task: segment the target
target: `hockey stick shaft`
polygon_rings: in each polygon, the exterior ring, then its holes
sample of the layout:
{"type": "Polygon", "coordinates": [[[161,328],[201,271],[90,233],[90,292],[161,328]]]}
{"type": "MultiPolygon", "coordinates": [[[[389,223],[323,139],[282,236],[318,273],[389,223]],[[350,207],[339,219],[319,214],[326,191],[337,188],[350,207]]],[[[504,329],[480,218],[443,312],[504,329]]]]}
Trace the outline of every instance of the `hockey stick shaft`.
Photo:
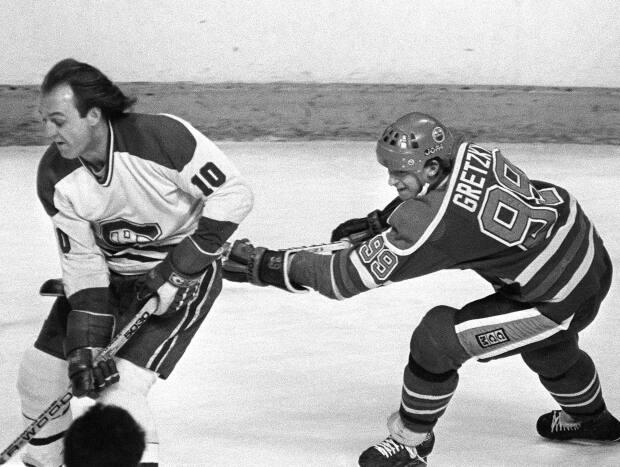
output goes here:
{"type": "Polygon", "coordinates": [[[283,249],[283,251],[296,252],[303,252],[301,251],[316,253],[324,253],[336,251],[348,248],[352,245],[351,241],[345,239],[334,242],[320,244],[316,244],[307,246],[294,247],[283,249]]]}
{"type": "MultiPolygon", "coordinates": [[[[283,251],[298,252],[302,251],[316,253],[326,253],[340,250],[348,248],[368,237],[364,234],[362,239],[359,234],[352,234],[351,236],[334,242],[325,243],[281,249],[283,251]]],[[[63,280],[59,278],[45,280],[38,293],[43,296],[47,296],[60,297],[65,296],[62,281],[63,280]]],[[[222,250],[222,258],[227,259],[230,253],[232,247],[232,243],[224,243],[222,250]]]]}
{"type": "MultiPolygon", "coordinates": [[[[56,415],[69,403],[73,396],[70,385],[67,392],[52,402],[46,410],[23,431],[0,455],[0,465],[5,463],[26,444],[56,415]]],[[[158,302],[157,296],[148,300],[148,301],[136,315],[113,339],[110,344],[95,357],[93,364],[95,365],[104,360],[114,356],[141,327],[154,312],[157,308],[158,302]]]]}

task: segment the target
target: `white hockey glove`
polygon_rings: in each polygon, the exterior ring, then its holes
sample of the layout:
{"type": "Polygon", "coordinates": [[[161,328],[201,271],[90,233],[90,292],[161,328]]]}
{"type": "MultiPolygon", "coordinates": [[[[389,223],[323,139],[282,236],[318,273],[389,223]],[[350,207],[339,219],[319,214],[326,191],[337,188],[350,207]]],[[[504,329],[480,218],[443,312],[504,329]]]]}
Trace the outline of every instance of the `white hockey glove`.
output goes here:
{"type": "Polygon", "coordinates": [[[170,260],[170,255],[158,265],[149,271],[143,279],[138,281],[137,300],[137,308],[139,309],[141,305],[154,295],[159,296],[159,304],[157,310],[153,313],[159,316],[179,310],[193,300],[198,292],[204,272],[194,275],[183,274],[175,269],[170,260]]]}

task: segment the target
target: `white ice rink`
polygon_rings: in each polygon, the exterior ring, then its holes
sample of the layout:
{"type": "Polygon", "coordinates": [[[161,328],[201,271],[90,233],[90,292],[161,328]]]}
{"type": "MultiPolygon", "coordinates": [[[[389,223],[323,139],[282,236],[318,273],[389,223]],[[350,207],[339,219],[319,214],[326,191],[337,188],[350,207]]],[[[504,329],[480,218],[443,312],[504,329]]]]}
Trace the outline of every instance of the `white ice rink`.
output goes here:
{"type": "MultiPolygon", "coordinates": [[[[459,307],[491,292],[491,288],[471,272],[444,272],[371,291],[344,302],[331,301],[315,293],[294,295],[275,289],[228,283],[189,349],[169,379],[157,383],[150,398],[159,422],[161,466],[274,467],[321,467],[354,466],[361,451],[386,437],[385,419],[398,405],[411,332],[426,311],[439,303],[459,307]]],[[[281,248],[328,241],[332,227],[349,217],[361,216],[391,200],[395,194],[387,185],[386,171],[374,161],[374,143],[352,142],[252,143],[220,143],[250,181],[255,194],[255,207],[234,238],[249,237],[255,244],[281,248]]],[[[534,430],[537,417],[557,406],[518,356],[489,363],[468,362],[462,369],[459,389],[436,429],[437,443],[429,460],[431,466],[620,466],[620,446],[586,446],[551,443],[540,438],[534,430]]],[[[37,295],[39,285],[46,279],[60,274],[52,226],[36,197],[35,182],[36,166],[44,148],[34,147],[0,147],[0,190],[2,218],[0,237],[0,451],[22,431],[15,381],[19,358],[34,339],[53,301],[37,295]]],[[[620,273],[620,147],[614,146],[547,145],[502,144],[503,153],[534,178],[548,179],[571,189],[594,222],[620,273]]],[[[609,409],[620,416],[620,294],[617,277],[598,317],[582,335],[582,345],[596,361],[609,409]]]]}

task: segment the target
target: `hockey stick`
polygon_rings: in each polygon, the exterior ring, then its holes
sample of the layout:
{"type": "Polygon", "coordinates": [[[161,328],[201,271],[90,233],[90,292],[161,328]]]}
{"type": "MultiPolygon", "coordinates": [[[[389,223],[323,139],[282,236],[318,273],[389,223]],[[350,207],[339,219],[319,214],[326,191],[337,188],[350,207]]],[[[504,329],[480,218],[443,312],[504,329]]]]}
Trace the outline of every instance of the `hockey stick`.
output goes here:
{"type": "MultiPolygon", "coordinates": [[[[358,235],[354,234],[349,237],[338,241],[318,244],[281,249],[281,251],[300,252],[302,251],[316,253],[325,253],[332,252],[348,248],[366,238],[365,234],[363,239],[358,235]]],[[[65,296],[61,278],[53,278],[45,281],[40,287],[39,294],[43,296],[51,296],[60,297],[65,296]]],[[[222,248],[222,258],[227,259],[233,244],[225,243],[222,248]]]]}
{"type": "MultiPolygon", "coordinates": [[[[67,392],[53,401],[47,409],[22,432],[0,455],[0,465],[5,463],[26,444],[73,398],[70,385],[67,392]]],[[[154,312],[157,309],[158,301],[157,297],[151,297],[147,302],[131,321],[114,337],[110,344],[97,355],[93,361],[94,366],[104,360],[114,356],[141,327],[154,312]]]]}

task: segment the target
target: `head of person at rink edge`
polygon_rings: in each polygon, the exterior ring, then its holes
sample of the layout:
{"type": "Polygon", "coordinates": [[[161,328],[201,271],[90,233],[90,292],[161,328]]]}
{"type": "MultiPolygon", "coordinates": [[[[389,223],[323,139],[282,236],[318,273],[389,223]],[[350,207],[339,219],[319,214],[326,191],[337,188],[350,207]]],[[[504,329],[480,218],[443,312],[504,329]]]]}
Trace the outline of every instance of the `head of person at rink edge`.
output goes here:
{"type": "Polygon", "coordinates": [[[111,405],[95,404],[87,409],[82,415],[75,419],[67,431],[64,438],[64,467],[137,467],[145,449],[145,434],[143,429],[127,411],[119,407],[111,405]]]}
{"type": "MultiPolygon", "coordinates": [[[[397,409],[387,418],[388,437],[363,451],[358,461],[361,467],[424,466],[435,444],[435,431],[458,386],[460,366],[470,359],[486,361],[519,354],[560,407],[539,417],[535,428],[543,438],[562,441],[576,439],[600,442],[620,440],[620,423],[607,409],[593,359],[579,346],[579,333],[595,318],[612,282],[612,263],[601,238],[572,193],[552,182],[532,179],[498,149],[491,150],[461,138],[439,120],[427,114],[412,112],[397,119],[383,131],[376,144],[376,159],[387,171],[387,182],[398,194],[385,208],[341,223],[332,231],[331,242],[347,238],[353,245],[330,255],[256,247],[248,240],[236,240],[224,265],[225,278],[263,286],[270,285],[292,292],[316,291],[329,298],[341,300],[384,286],[447,269],[471,269],[490,284],[489,294],[460,308],[440,304],[428,310],[414,310],[424,315],[413,331],[404,372],[401,400],[397,409]]],[[[450,283],[436,283],[438,297],[450,288],[450,283]]],[[[409,284],[415,294],[415,280],[409,284]]]]}

